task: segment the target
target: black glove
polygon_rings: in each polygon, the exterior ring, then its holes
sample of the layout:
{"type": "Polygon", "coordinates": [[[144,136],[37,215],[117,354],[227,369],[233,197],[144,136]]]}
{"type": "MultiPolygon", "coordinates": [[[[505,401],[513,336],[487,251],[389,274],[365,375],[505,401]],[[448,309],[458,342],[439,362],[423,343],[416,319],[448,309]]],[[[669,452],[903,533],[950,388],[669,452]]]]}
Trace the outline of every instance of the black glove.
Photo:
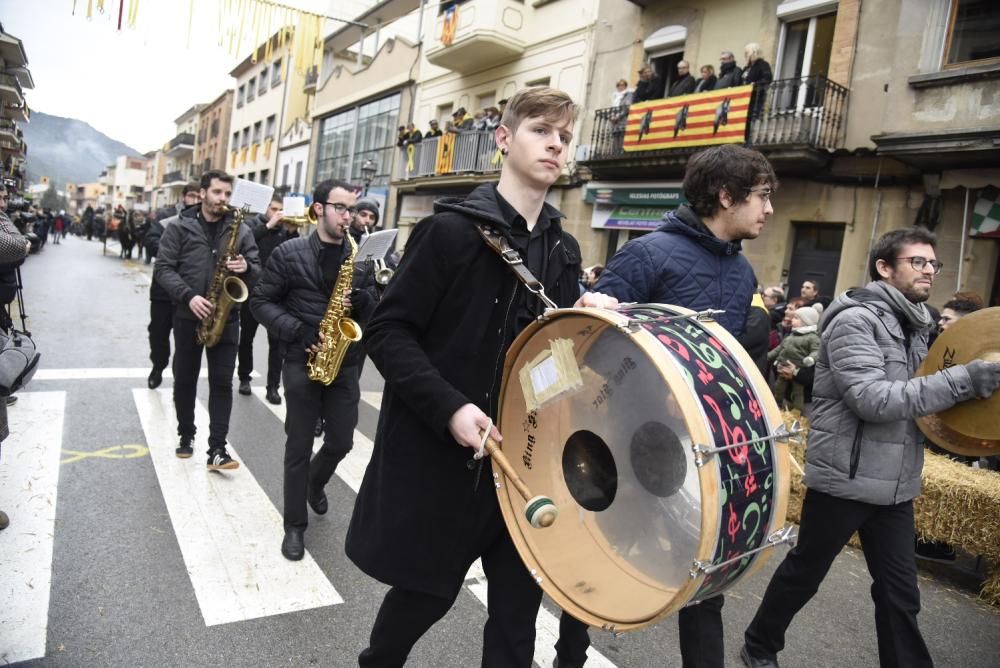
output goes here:
{"type": "Polygon", "coordinates": [[[309,325],[302,325],[299,330],[298,335],[298,340],[304,349],[308,349],[315,344],[319,344],[318,330],[317,328],[309,325]]]}
{"type": "Polygon", "coordinates": [[[965,365],[970,377],[977,397],[984,399],[990,397],[1000,386],[1000,362],[990,362],[978,359],[970,362],[965,365]]]}

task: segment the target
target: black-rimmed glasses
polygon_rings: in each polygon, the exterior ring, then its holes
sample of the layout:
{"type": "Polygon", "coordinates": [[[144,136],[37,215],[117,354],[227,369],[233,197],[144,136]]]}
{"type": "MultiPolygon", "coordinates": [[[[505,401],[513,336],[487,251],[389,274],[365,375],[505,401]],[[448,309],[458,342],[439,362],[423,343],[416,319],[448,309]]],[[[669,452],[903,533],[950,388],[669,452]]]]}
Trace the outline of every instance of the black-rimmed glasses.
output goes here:
{"type": "Polygon", "coordinates": [[[357,209],[354,207],[350,207],[338,202],[323,202],[324,206],[332,206],[337,214],[342,214],[346,212],[353,216],[357,213],[357,209]]]}
{"type": "Polygon", "coordinates": [[[770,200],[773,190],[769,187],[762,188],[753,188],[747,189],[748,193],[758,194],[764,202],[768,202],[770,200]]]}
{"type": "Polygon", "coordinates": [[[928,265],[932,267],[934,274],[939,274],[944,264],[936,260],[930,260],[921,256],[895,257],[897,261],[902,260],[909,260],[911,267],[917,271],[922,271],[928,265]]]}

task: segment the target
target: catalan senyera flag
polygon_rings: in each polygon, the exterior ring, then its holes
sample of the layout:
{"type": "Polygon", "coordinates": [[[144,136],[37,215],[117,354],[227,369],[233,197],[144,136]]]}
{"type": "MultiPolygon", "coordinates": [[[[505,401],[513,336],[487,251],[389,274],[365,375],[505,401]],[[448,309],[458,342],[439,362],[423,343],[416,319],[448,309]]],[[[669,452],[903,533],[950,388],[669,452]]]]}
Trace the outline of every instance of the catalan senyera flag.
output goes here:
{"type": "Polygon", "coordinates": [[[446,132],[439,137],[436,156],[435,172],[439,174],[447,173],[452,171],[454,145],[456,136],[454,133],[446,132]]]}
{"type": "Polygon", "coordinates": [[[744,138],[753,85],[742,86],[633,104],[629,109],[623,147],[625,151],[644,151],[661,149],[743,142],[744,138]]]}

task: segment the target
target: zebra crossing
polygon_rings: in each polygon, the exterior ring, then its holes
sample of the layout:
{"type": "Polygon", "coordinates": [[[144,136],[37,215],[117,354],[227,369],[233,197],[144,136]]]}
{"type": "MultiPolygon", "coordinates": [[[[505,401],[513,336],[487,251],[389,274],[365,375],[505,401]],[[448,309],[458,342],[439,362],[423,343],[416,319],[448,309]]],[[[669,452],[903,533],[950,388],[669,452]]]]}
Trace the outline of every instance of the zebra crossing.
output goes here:
{"type": "MultiPolygon", "coordinates": [[[[0,606],[0,664],[46,657],[54,541],[58,529],[55,521],[60,464],[88,457],[119,458],[149,456],[205,628],[343,604],[344,599],[310,553],[300,562],[287,561],[276,548],[283,536],[283,518],[246,463],[236,472],[208,472],[198,461],[175,458],[176,422],[170,389],[131,388],[131,396],[146,444],[122,446],[89,453],[75,450],[65,442],[63,419],[66,409],[66,391],[21,392],[12,435],[4,445],[4,461],[0,469],[0,506],[17,519],[0,537],[0,562],[4,575],[0,596],[13,604],[0,606]]],[[[356,429],[353,450],[337,468],[337,476],[356,494],[372,452],[372,437],[356,429]]],[[[136,369],[45,369],[40,381],[132,380],[145,376],[136,369]]],[[[538,614],[535,661],[538,666],[552,665],[559,618],[543,607],[538,614]]],[[[477,560],[466,577],[467,591],[485,606],[487,587],[481,564],[477,560]]],[[[204,452],[209,416],[203,399],[196,403],[196,452],[204,452]]],[[[285,406],[266,403],[263,388],[254,387],[254,396],[278,421],[284,422],[285,406]]],[[[381,392],[362,392],[362,401],[377,411],[381,403],[381,392]]],[[[588,665],[603,667],[614,665],[593,648],[588,665]]],[[[241,462],[240,442],[231,440],[230,453],[241,462]]],[[[314,450],[322,444],[317,437],[314,450]]]]}

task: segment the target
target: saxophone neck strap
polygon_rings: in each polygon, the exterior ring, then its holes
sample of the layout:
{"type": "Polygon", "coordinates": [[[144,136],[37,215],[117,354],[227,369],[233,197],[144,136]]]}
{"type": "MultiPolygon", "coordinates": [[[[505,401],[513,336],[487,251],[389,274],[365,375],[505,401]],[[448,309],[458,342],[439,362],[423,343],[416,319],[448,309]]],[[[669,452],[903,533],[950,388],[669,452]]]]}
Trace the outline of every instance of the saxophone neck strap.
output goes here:
{"type": "Polygon", "coordinates": [[[496,228],[484,223],[476,223],[476,228],[490,249],[497,253],[504,262],[529,291],[541,300],[547,308],[556,309],[557,305],[545,294],[543,285],[531,272],[525,264],[518,251],[511,247],[509,241],[496,228]]]}

